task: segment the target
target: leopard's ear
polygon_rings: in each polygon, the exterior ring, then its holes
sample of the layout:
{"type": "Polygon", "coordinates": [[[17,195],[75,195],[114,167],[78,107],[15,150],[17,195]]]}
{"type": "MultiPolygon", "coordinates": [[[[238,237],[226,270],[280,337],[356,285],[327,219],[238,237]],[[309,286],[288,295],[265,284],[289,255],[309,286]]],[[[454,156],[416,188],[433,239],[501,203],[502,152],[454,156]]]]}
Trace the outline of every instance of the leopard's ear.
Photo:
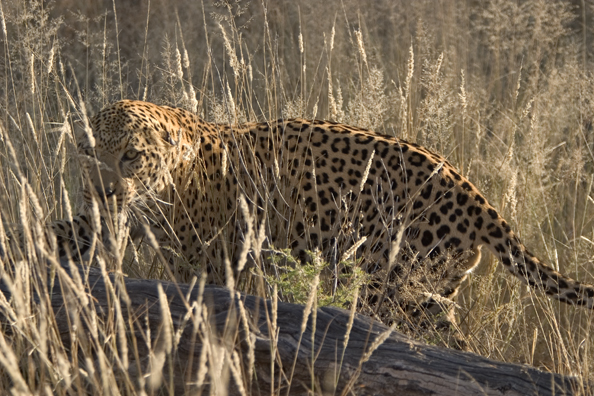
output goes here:
{"type": "Polygon", "coordinates": [[[71,118],[71,123],[73,132],[72,139],[73,137],[77,147],[94,147],[95,145],[94,135],[92,127],[93,123],[93,118],[88,117],[84,115],[80,118],[74,119],[74,117],[71,118]]]}
{"type": "Polygon", "coordinates": [[[180,128],[176,130],[171,128],[167,128],[169,129],[164,129],[162,136],[163,140],[172,146],[178,146],[179,142],[180,142],[182,134],[182,129],[180,128]]]}

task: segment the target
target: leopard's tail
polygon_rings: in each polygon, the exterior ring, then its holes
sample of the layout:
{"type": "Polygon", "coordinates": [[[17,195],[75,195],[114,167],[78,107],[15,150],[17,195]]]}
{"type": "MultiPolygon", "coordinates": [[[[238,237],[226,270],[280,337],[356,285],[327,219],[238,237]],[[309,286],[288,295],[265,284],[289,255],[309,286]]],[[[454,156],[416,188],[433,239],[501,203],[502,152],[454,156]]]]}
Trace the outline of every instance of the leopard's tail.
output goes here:
{"type": "Polygon", "coordinates": [[[509,271],[524,282],[554,298],[567,304],[585,306],[594,310],[594,286],[581,283],[556,271],[529,252],[502,217],[497,214],[491,207],[488,211],[492,221],[487,223],[478,235],[481,240],[496,256],[509,271]]]}

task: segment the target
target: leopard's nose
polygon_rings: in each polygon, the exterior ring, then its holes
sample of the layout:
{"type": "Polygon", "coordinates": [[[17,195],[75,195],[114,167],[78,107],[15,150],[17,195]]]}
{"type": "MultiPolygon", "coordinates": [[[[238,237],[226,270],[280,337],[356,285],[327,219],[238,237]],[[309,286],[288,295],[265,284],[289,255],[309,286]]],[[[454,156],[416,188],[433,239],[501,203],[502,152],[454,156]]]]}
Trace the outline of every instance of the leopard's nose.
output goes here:
{"type": "Polygon", "coordinates": [[[110,183],[106,185],[96,185],[95,187],[97,192],[102,200],[105,196],[105,198],[109,198],[115,194],[115,187],[114,183],[110,183]]]}

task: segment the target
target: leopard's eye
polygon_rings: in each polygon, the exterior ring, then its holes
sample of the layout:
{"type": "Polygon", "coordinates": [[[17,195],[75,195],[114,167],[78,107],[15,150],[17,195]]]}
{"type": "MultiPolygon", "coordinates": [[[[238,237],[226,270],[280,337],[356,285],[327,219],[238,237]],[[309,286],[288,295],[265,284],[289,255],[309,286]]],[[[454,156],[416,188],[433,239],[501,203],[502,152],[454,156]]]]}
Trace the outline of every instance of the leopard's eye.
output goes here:
{"type": "Polygon", "coordinates": [[[123,161],[131,161],[137,158],[140,154],[140,152],[134,149],[128,149],[124,154],[122,158],[123,161]]]}
{"type": "Polygon", "coordinates": [[[81,148],[80,147],[79,152],[85,153],[84,154],[91,157],[95,157],[95,151],[94,147],[83,147],[85,148],[81,148]]]}

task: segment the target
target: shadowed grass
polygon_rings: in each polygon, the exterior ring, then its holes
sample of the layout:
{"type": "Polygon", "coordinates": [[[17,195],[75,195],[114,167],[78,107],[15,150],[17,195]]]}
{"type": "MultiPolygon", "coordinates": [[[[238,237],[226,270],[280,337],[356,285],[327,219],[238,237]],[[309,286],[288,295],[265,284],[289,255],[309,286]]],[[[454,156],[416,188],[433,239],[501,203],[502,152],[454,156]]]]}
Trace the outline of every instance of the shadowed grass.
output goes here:
{"type": "MultiPolygon", "coordinates": [[[[73,344],[64,346],[46,300],[34,301],[34,292],[48,293],[47,272],[61,273],[53,251],[44,236],[44,224],[54,219],[71,218],[81,200],[82,178],[75,153],[76,135],[85,128],[86,118],[114,99],[130,98],[183,107],[211,121],[230,123],[302,116],[345,122],[414,141],[444,155],[484,193],[534,253],[560,271],[591,284],[594,252],[594,116],[592,3],[541,0],[472,2],[396,1],[323,3],[306,0],[289,4],[280,1],[199,3],[195,2],[115,1],[104,9],[102,2],[83,3],[67,0],[52,2],[0,0],[1,45],[0,64],[0,217],[0,255],[5,266],[1,277],[14,291],[12,301],[0,300],[0,309],[11,322],[0,334],[0,388],[28,394],[93,394],[107,390],[122,394],[149,394],[162,385],[157,374],[166,369],[176,341],[164,322],[164,346],[152,347],[147,366],[129,367],[127,355],[138,354],[138,346],[126,344],[125,327],[117,303],[115,323],[99,323],[83,292],[83,278],[70,284],[73,344]],[[25,242],[22,253],[10,249],[5,230],[22,229],[25,242]],[[28,259],[10,267],[8,259],[28,259]]],[[[471,276],[458,300],[459,333],[470,350],[492,359],[530,364],[540,368],[592,380],[592,313],[557,304],[502,273],[493,256],[485,254],[480,269],[471,276]]],[[[357,298],[343,296],[327,270],[268,268],[259,264],[237,279],[227,279],[221,282],[256,294],[318,304],[334,299],[344,303],[357,298]],[[309,285],[316,278],[321,284],[316,301],[309,285]]],[[[210,340],[199,366],[194,368],[197,389],[209,382],[219,393],[232,380],[249,388],[249,368],[240,369],[238,360],[210,330],[203,302],[192,302],[195,334],[210,340]]],[[[149,242],[135,248],[130,246],[121,257],[103,257],[103,269],[138,277],[170,278],[149,242]]],[[[267,231],[259,220],[244,217],[252,226],[250,254],[261,264],[270,252],[261,250],[267,231]]],[[[443,344],[442,335],[429,329],[411,333],[428,341],[443,344]]]]}

